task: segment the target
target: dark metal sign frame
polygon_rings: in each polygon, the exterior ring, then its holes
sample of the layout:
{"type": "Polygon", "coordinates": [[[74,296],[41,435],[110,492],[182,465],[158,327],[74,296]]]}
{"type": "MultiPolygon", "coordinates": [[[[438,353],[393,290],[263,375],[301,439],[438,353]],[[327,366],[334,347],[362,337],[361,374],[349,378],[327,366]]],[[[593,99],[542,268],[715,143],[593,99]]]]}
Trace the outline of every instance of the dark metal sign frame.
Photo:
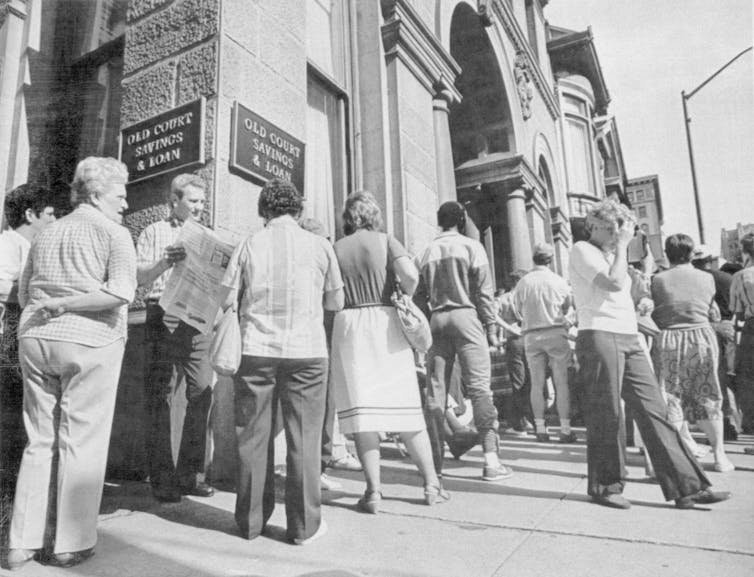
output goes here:
{"type": "Polygon", "coordinates": [[[229,165],[231,169],[245,175],[262,184],[275,177],[287,179],[293,183],[302,195],[304,194],[305,160],[305,144],[291,135],[252,111],[235,100],[232,112],[232,122],[229,165]],[[247,145],[249,152],[238,151],[242,145],[247,145]],[[242,131],[247,131],[257,136],[245,136],[242,131]]]}
{"type": "MultiPolygon", "coordinates": [[[[129,170],[129,185],[171,172],[205,163],[205,117],[206,99],[202,97],[121,129],[119,139],[119,159],[127,165],[129,170]],[[124,149],[133,148],[133,144],[142,143],[149,138],[156,139],[155,128],[161,127],[162,138],[179,135],[177,128],[183,127],[178,120],[184,115],[190,113],[198,116],[198,123],[192,118],[189,138],[184,137],[184,131],[180,131],[180,142],[177,143],[182,153],[185,149],[188,154],[188,158],[176,164],[169,161],[155,166],[153,171],[148,166],[142,171],[135,170],[139,161],[135,154],[130,154],[124,159],[124,149]],[[128,144],[128,138],[133,135],[139,135],[132,144],[128,144]],[[175,121],[175,126],[171,128],[170,121],[175,121]]],[[[176,148],[175,144],[167,144],[172,150],[176,148]]],[[[176,142],[176,138],[170,142],[176,142]]]]}

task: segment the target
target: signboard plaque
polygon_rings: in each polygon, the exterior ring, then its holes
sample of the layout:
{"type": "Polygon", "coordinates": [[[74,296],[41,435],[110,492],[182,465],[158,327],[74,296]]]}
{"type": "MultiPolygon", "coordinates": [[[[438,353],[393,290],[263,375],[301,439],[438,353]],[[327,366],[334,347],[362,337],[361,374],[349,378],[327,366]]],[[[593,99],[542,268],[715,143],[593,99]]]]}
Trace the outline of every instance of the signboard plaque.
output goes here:
{"type": "Polygon", "coordinates": [[[235,101],[233,109],[230,167],[263,183],[272,178],[278,178],[291,181],[303,195],[304,191],[305,144],[235,101]]]}
{"type": "Polygon", "coordinates": [[[120,160],[125,163],[129,171],[129,185],[158,175],[204,163],[204,134],[205,100],[203,97],[122,129],[120,137],[120,160]]]}

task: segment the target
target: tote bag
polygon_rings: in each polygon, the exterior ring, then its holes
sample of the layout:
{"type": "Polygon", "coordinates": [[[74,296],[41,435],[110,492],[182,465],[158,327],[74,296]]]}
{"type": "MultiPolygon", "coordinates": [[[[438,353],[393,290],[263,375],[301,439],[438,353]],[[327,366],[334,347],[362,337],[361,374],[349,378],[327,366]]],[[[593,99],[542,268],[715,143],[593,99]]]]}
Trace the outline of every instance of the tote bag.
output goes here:
{"type": "Polygon", "coordinates": [[[214,334],[209,353],[210,364],[217,374],[224,376],[232,376],[237,372],[240,366],[242,351],[242,340],[237,311],[233,311],[233,307],[229,307],[224,313],[214,334]]]}
{"type": "Polygon", "coordinates": [[[391,302],[396,310],[402,331],[410,346],[421,353],[426,353],[432,345],[432,337],[429,323],[425,315],[413,301],[410,296],[403,292],[398,283],[396,282],[394,291],[391,296],[391,302]]]}

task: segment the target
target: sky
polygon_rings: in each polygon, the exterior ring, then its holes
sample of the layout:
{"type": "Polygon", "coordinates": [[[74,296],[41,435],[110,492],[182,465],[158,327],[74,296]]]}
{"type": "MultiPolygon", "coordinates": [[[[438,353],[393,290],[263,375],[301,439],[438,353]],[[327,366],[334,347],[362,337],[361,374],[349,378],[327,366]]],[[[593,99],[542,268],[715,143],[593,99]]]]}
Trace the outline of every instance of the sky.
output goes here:
{"type": "MultiPolygon", "coordinates": [[[[543,13],[550,24],[579,31],[591,26],[595,45],[611,100],[608,112],[616,116],[628,179],[657,173],[663,202],[665,235],[686,232],[698,243],[699,237],[682,107],[681,91],[691,92],[739,52],[753,44],[752,0],[550,0],[543,13]]],[[[691,130],[706,244],[718,255],[720,250],[721,228],[734,229],[737,223],[754,223],[754,62],[751,50],[733,63],[688,101],[691,130]]]]}

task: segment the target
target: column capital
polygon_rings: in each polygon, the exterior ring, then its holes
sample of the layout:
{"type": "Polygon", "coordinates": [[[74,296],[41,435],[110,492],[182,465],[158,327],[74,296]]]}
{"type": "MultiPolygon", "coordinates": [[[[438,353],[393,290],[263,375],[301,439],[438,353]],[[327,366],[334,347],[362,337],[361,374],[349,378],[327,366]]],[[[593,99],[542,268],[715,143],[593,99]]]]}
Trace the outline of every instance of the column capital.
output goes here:
{"type": "Polygon", "coordinates": [[[433,86],[434,91],[433,100],[434,108],[447,110],[450,105],[460,102],[462,97],[458,90],[455,87],[445,76],[440,76],[433,86]]]}

